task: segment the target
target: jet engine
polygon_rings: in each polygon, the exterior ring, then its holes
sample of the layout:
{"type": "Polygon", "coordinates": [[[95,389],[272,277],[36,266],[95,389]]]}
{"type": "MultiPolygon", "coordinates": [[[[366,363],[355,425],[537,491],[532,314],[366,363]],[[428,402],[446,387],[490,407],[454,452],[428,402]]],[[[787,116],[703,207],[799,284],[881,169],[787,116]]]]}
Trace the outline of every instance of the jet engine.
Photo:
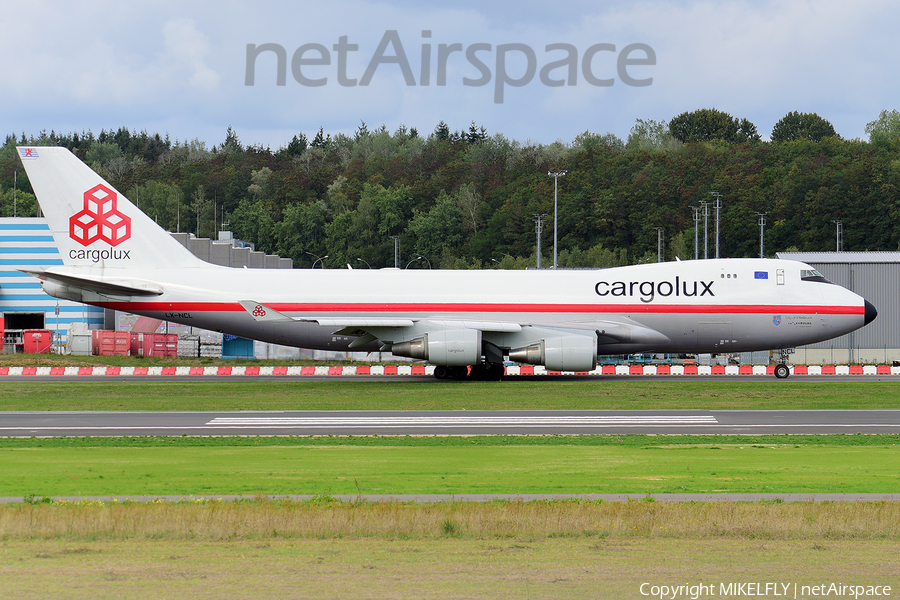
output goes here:
{"type": "Polygon", "coordinates": [[[407,341],[392,344],[390,351],[395,355],[427,361],[435,365],[454,366],[462,366],[478,364],[481,358],[482,338],[481,331],[473,329],[449,329],[428,332],[417,338],[407,341]]]}
{"type": "Polygon", "coordinates": [[[560,334],[553,336],[548,336],[537,342],[521,348],[514,349],[509,352],[510,360],[523,363],[538,365],[544,365],[547,369],[555,371],[586,371],[593,370],[596,366],[596,353],[597,341],[595,336],[575,334],[560,334]]]}

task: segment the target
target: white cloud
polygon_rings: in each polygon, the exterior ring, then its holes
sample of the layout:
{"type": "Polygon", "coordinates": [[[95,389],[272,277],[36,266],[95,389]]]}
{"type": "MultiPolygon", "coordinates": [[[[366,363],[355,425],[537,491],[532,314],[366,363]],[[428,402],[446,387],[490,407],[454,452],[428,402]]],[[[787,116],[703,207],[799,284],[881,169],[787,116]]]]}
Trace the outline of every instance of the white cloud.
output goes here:
{"type": "MultiPolygon", "coordinates": [[[[845,137],[863,136],[863,127],[884,108],[898,108],[893,31],[900,9],[886,0],[816,1],[671,0],[648,2],[578,0],[557,11],[536,0],[440,3],[339,0],[329,3],[276,0],[249,5],[208,0],[188,4],[165,0],[152,5],[101,0],[85,5],[32,2],[12,5],[3,18],[16,24],[18,36],[0,38],[0,53],[16,58],[0,63],[0,111],[6,131],[76,130],[120,127],[166,132],[180,139],[199,137],[216,144],[232,124],[244,141],[278,147],[298,131],[352,131],[364,119],[370,126],[407,124],[427,133],[442,119],[455,128],[466,128],[472,120],[510,138],[542,141],[569,140],[586,129],[626,136],[636,118],[669,119],[684,111],[713,106],[754,122],[765,137],[779,118],[791,110],[820,113],[845,137]],[[458,43],[465,48],[478,42],[490,44],[525,43],[535,50],[539,68],[550,59],[543,48],[549,43],[570,43],[582,53],[593,44],[647,43],[656,51],[657,65],[640,68],[641,76],[653,76],[653,86],[633,89],[618,80],[609,89],[587,85],[579,69],[579,85],[549,88],[536,77],[526,87],[505,87],[503,104],[494,104],[495,52],[480,54],[492,71],[492,81],[484,87],[463,86],[462,77],[478,78],[478,72],[459,51],[447,61],[447,86],[435,85],[438,45],[458,43]],[[332,65],[309,68],[311,73],[330,78],[327,86],[312,89],[295,82],[288,67],[286,86],[275,86],[274,67],[258,62],[255,87],[244,86],[247,44],[282,44],[289,58],[302,43],[319,43],[332,52],[332,65]],[[360,79],[386,30],[397,30],[418,85],[407,86],[396,65],[382,64],[368,87],[337,85],[335,44],[345,35],[360,48],[348,54],[348,77],[360,79]],[[419,85],[422,45],[431,43],[431,85],[419,85]]],[[[603,55],[594,64],[616,78],[614,58],[603,55]]]]}
{"type": "Polygon", "coordinates": [[[164,26],[162,31],[165,42],[165,50],[162,60],[170,74],[177,76],[184,70],[190,73],[189,83],[191,87],[203,92],[213,92],[218,89],[221,77],[206,64],[207,57],[210,53],[210,46],[207,36],[198,30],[194,21],[190,19],[181,18],[167,22],[164,26]]]}

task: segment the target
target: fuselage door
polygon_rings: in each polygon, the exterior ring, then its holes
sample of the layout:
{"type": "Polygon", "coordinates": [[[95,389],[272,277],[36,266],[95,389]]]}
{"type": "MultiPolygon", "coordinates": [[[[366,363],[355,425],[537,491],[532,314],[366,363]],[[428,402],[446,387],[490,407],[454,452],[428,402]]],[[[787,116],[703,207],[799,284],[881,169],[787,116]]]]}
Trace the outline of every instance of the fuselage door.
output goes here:
{"type": "Polygon", "coordinates": [[[777,269],[776,272],[776,279],[777,285],[785,285],[785,274],[784,269],[777,269]]]}

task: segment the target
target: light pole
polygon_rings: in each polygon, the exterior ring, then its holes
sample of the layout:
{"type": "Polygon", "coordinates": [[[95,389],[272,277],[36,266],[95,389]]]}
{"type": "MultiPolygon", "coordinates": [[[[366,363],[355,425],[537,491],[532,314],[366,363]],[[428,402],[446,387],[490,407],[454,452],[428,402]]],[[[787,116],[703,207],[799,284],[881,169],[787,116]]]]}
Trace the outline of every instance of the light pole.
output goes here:
{"type": "Polygon", "coordinates": [[[654,227],[657,231],[658,235],[658,261],[659,263],[663,262],[663,227],[654,227]]]}
{"type": "Polygon", "coordinates": [[[359,261],[364,262],[362,263],[366,264],[368,269],[371,269],[371,267],[369,263],[363,259],[358,257],[356,260],[359,261]]]}
{"type": "Polygon", "coordinates": [[[719,224],[720,220],[719,218],[721,205],[720,200],[722,194],[715,192],[711,192],[711,195],[716,198],[715,203],[716,214],[715,233],[715,257],[716,259],[720,258],[719,247],[719,224]]]}
{"type": "Polygon", "coordinates": [[[695,260],[699,260],[699,231],[700,209],[699,207],[693,207],[692,205],[694,225],[695,235],[695,260]]]}
{"type": "Polygon", "coordinates": [[[764,227],[766,223],[765,216],[769,213],[755,213],[759,216],[760,236],[760,258],[764,258],[764,227]]]}
{"type": "Polygon", "coordinates": [[[704,219],[704,259],[708,259],[708,229],[709,203],[705,201],[701,201],[700,203],[702,207],[704,219]]]}
{"type": "Polygon", "coordinates": [[[313,253],[306,251],[305,253],[316,258],[311,267],[313,269],[314,269],[317,263],[321,261],[322,261],[322,267],[324,270],[324,259],[328,258],[329,255],[325,255],[321,257],[313,253]]]}
{"type": "Polygon", "coordinates": [[[843,235],[842,220],[833,220],[832,222],[836,224],[836,251],[841,253],[842,249],[842,239],[843,235]]]}
{"type": "Polygon", "coordinates": [[[399,268],[400,252],[400,240],[399,236],[390,236],[394,241],[394,256],[395,268],[399,268]]]}
{"type": "Polygon", "coordinates": [[[564,176],[567,171],[562,170],[560,171],[552,171],[548,172],[549,176],[554,178],[554,241],[553,264],[553,269],[557,269],[557,254],[558,232],[558,181],[559,177],[564,176]]]}
{"type": "Polygon", "coordinates": [[[537,251],[536,268],[539,269],[541,268],[541,238],[543,226],[543,218],[547,216],[546,214],[542,214],[534,213],[534,221],[536,225],[537,247],[537,251]]]}
{"type": "Polygon", "coordinates": [[[425,257],[421,255],[417,255],[414,259],[410,260],[404,268],[407,269],[411,264],[420,260],[425,260],[428,265],[428,268],[431,269],[431,264],[429,260],[425,257]]]}

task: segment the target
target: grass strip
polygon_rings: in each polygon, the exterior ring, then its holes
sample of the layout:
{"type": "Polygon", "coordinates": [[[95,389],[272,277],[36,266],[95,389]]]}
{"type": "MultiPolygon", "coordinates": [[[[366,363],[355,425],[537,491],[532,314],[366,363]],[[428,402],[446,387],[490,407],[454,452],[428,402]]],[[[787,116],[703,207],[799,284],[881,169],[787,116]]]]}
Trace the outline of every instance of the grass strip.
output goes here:
{"type": "Polygon", "coordinates": [[[0,506],[0,530],[3,540],[47,539],[115,540],[120,539],[221,540],[297,538],[302,539],[367,538],[400,539],[455,539],[640,538],[708,539],[727,538],[779,540],[802,539],[900,540],[900,504],[888,502],[852,503],[789,503],[761,502],[663,503],[648,501],[610,502],[581,500],[465,502],[448,502],[422,505],[400,502],[341,502],[329,497],[319,497],[309,500],[196,500],[177,502],[39,502],[0,506]]]}
{"type": "Polygon", "coordinates": [[[772,446],[900,446],[900,434],[857,434],[806,435],[784,434],[749,435],[661,435],[643,434],[609,435],[604,434],[524,436],[516,435],[466,436],[378,436],[186,436],[56,437],[14,437],[0,438],[0,450],[19,448],[98,448],[223,447],[310,446],[353,446],[446,447],[541,446],[608,446],[634,448],[663,448],[681,446],[714,448],[721,445],[765,447],[772,446]]]}
{"type": "Polygon", "coordinates": [[[4,440],[0,448],[0,496],[97,496],[255,494],[493,494],[620,493],[895,493],[900,487],[900,447],[897,436],[844,436],[617,436],[490,437],[296,438],[103,438],[4,440]]]}
{"type": "Polygon", "coordinates": [[[900,560],[894,540],[770,540],[739,538],[692,539],[603,537],[523,539],[518,538],[484,539],[389,539],[373,538],[311,539],[283,538],[271,535],[254,539],[205,540],[137,539],[104,541],[73,539],[22,541],[0,544],[0,577],[5,595],[14,598],[67,598],[73,600],[99,600],[129,598],[228,598],[238,600],[264,598],[442,598],[449,599],[543,598],[581,600],[585,598],[642,599],[640,584],[706,584],[715,587],[715,597],[734,597],[719,585],[747,581],[797,583],[798,598],[811,597],[802,587],[838,581],[847,584],[892,586],[894,594],[900,581],[900,560]]]}
{"type": "Polygon", "coordinates": [[[309,380],[273,377],[266,381],[245,380],[237,377],[209,382],[168,382],[125,379],[111,381],[97,378],[74,382],[31,381],[23,377],[5,379],[0,394],[0,411],[130,411],[339,410],[593,410],[601,409],[650,410],[692,409],[696,410],[811,409],[871,409],[900,408],[900,381],[829,382],[825,381],[694,381],[678,378],[671,381],[581,379],[577,380],[525,380],[509,379],[497,382],[449,382],[426,379],[413,381],[309,380]]]}

